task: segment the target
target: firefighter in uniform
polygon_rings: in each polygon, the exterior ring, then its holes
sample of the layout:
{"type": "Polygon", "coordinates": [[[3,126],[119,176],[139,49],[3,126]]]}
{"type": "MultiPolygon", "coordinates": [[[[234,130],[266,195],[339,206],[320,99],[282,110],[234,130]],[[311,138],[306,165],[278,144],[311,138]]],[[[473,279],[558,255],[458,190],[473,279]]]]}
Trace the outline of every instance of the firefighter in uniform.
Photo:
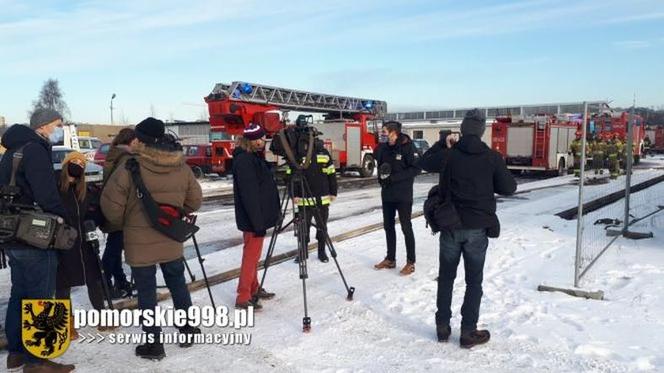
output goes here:
{"type": "Polygon", "coordinates": [[[580,176],[580,167],[582,155],[582,144],[581,135],[577,134],[577,135],[570,145],[570,151],[573,156],[574,174],[575,178],[580,176]]]}
{"type": "Polygon", "coordinates": [[[605,153],[606,144],[600,136],[597,136],[592,144],[592,151],[594,175],[599,175],[604,173],[603,167],[604,169],[605,153]]]}
{"type": "Polygon", "coordinates": [[[623,170],[625,167],[626,154],[625,145],[619,138],[617,134],[613,135],[616,143],[619,163],[618,161],[618,172],[620,173],[622,168],[623,170]]]}
{"type": "Polygon", "coordinates": [[[615,137],[610,140],[607,146],[607,155],[608,155],[610,178],[615,180],[619,176],[620,172],[620,167],[618,158],[619,156],[618,146],[617,142],[620,141],[615,137]]]}
{"type": "Polygon", "coordinates": [[[645,158],[650,152],[652,145],[652,143],[650,137],[647,135],[646,135],[643,141],[644,141],[644,147],[643,158],[645,158]]]}
{"type": "MultiPolygon", "coordinates": [[[[334,162],[329,152],[325,148],[322,140],[316,139],[314,143],[314,151],[312,154],[312,159],[309,167],[303,171],[303,175],[307,182],[311,193],[307,195],[309,191],[301,191],[301,185],[295,184],[293,192],[294,202],[298,207],[298,211],[306,214],[307,220],[305,221],[307,234],[306,239],[307,246],[310,241],[309,233],[312,222],[312,217],[315,221],[316,235],[318,246],[318,257],[321,262],[326,263],[329,261],[325,248],[326,244],[325,232],[327,231],[327,223],[329,216],[329,206],[336,199],[337,193],[337,188],[336,171],[334,162]]],[[[292,171],[289,166],[286,170],[286,175],[291,175],[292,171]]],[[[296,262],[300,259],[297,257],[296,262]]]]}

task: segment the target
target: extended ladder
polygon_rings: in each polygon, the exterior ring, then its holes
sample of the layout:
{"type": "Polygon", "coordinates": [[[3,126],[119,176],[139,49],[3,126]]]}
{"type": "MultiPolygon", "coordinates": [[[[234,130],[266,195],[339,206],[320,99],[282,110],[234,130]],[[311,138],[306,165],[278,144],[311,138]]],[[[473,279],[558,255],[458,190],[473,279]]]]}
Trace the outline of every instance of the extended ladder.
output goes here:
{"type": "Polygon", "coordinates": [[[328,113],[332,112],[351,113],[369,113],[380,119],[387,113],[387,105],[385,101],[332,95],[296,90],[236,81],[230,84],[220,83],[216,84],[210,96],[221,99],[226,98],[233,100],[251,103],[273,105],[282,109],[299,111],[328,113]]]}

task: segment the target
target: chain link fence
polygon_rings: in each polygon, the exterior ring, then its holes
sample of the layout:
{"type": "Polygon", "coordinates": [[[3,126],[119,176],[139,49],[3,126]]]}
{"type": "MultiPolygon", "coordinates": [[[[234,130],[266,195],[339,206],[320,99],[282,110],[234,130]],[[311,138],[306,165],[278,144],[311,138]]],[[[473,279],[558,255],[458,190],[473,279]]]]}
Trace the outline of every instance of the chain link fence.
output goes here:
{"type": "MultiPolygon", "coordinates": [[[[653,237],[651,232],[642,229],[652,227],[652,224],[636,224],[647,221],[663,225],[664,217],[657,214],[664,208],[664,182],[664,171],[655,169],[634,171],[632,147],[625,146],[626,150],[620,161],[620,170],[616,170],[615,157],[609,157],[602,151],[613,144],[604,142],[597,132],[593,131],[595,127],[586,107],[584,114],[584,124],[582,134],[582,151],[580,164],[578,209],[575,213],[577,220],[577,229],[574,286],[579,287],[580,281],[593,267],[602,256],[606,252],[621,238],[636,239],[653,237]]],[[[630,122],[624,144],[632,144],[634,126],[630,122]]]]}

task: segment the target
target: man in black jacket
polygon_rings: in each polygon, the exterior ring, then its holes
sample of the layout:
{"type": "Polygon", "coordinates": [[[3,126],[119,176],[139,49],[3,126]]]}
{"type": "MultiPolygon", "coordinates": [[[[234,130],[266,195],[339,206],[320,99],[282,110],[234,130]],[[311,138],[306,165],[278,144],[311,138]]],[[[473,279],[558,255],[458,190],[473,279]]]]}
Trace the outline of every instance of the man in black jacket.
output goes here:
{"type": "MultiPolygon", "coordinates": [[[[12,173],[14,154],[18,152],[22,153],[22,158],[16,173],[16,184],[21,190],[21,195],[17,202],[29,205],[35,204],[47,212],[58,215],[66,219],[67,215],[59,194],[54,173],[49,139],[62,124],[62,116],[52,109],[38,109],[31,115],[30,126],[14,125],[7,130],[2,138],[2,144],[7,150],[0,163],[0,184],[9,185],[12,173]]],[[[18,369],[25,364],[24,371],[68,372],[74,369],[74,365],[63,365],[35,358],[24,349],[21,337],[21,300],[26,299],[40,299],[53,298],[55,294],[57,259],[55,251],[36,248],[21,243],[9,243],[2,245],[9,259],[12,285],[10,298],[7,309],[6,324],[6,332],[9,352],[7,360],[8,370],[18,369]]]]}
{"type": "Polygon", "coordinates": [[[396,243],[395,216],[398,211],[400,224],[405,239],[407,254],[407,263],[400,272],[403,275],[411,275],[415,270],[415,241],[411,221],[413,198],[413,186],[415,177],[420,173],[420,168],[416,166],[415,157],[416,150],[410,138],[406,135],[401,133],[401,122],[390,121],[383,124],[382,135],[386,140],[377,146],[375,154],[379,170],[379,182],[382,188],[381,193],[384,224],[387,244],[387,255],[384,260],[375,265],[375,269],[391,269],[396,267],[396,243]]]}
{"type": "Polygon", "coordinates": [[[497,238],[501,229],[496,214],[496,203],[495,194],[510,195],[516,191],[516,183],[499,153],[492,150],[480,140],[486,126],[486,120],[479,110],[475,109],[467,113],[461,124],[462,137],[458,143],[454,143],[454,135],[446,134],[428,151],[424,154],[418,165],[427,171],[440,173],[440,190],[443,194],[449,188],[451,198],[461,220],[461,228],[441,232],[440,241],[440,263],[438,283],[436,323],[439,341],[447,341],[450,335],[451,306],[453,287],[460,258],[463,254],[465,271],[466,291],[461,311],[462,317],[460,343],[462,347],[469,348],[489,341],[491,335],[485,330],[477,330],[477,325],[482,294],[483,269],[488,242],[488,237],[497,238]],[[450,185],[445,181],[448,171],[450,185]]]}
{"type": "MultiPolygon", "coordinates": [[[[306,215],[306,229],[307,233],[306,240],[307,246],[310,241],[309,232],[311,227],[312,219],[315,219],[316,232],[316,236],[318,247],[318,259],[324,263],[330,262],[325,249],[326,244],[325,237],[325,233],[329,216],[329,208],[331,203],[336,199],[337,191],[336,169],[332,158],[329,152],[325,148],[322,140],[316,139],[314,145],[314,149],[309,167],[303,171],[303,175],[310,190],[302,190],[301,185],[296,182],[294,186],[293,194],[295,202],[298,207],[298,211],[306,215]]],[[[286,170],[287,175],[293,174],[289,165],[286,170]]],[[[295,261],[298,262],[300,258],[296,257],[295,261]]]]}

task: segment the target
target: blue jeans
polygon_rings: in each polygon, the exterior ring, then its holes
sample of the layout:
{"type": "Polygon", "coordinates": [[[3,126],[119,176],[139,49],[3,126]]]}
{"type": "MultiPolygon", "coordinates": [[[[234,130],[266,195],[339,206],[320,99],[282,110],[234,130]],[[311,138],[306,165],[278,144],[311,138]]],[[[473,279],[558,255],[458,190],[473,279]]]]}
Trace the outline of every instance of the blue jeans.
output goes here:
{"type": "Polygon", "coordinates": [[[11,292],[7,310],[5,325],[9,352],[23,354],[27,363],[40,361],[24,349],[21,338],[22,320],[22,299],[46,299],[54,297],[55,292],[57,265],[57,254],[54,250],[32,249],[7,249],[6,254],[9,259],[11,274],[11,292]]]}
{"type": "MultiPolygon", "coordinates": [[[[163,277],[172,297],[175,309],[179,309],[188,310],[192,305],[190,294],[185,282],[183,258],[178,260],[160,264],[163,277]]],[[[156,309],[157,301],[156,265],[141,267],[132,267],[132,271],[137,292],[138,306],[139,310],[156,309]]],[[[155,341],[159,340],[160,327],[149,327],[143,326],[142,328],[145,333],[155,335],[155,341]]]]}
{"type": "Polygon", "coordinates": [[[449,325],[452,313],[451,308],[454,281],[457,274],[457,268],[462,254],[464,262],[466,288],[465,295],[461,311],[462,318],[461,331],[475,331],[478,322],[481,299],[483,294],[482,290],[483,270],[488,241],[485,229],[473,229],[471,230],[458,230],[441,232],[440,239],[440,253],[439,258],[440,262],[438,283],[436,325],[449,325]]]}
{"type": "Polygon", "coordinates": [[[110,289],[111,285],[111,277],[113,277],[116,286],[125,284],[127,281],[122,265],[122,253],[124,246],[122,230],[117,232],[112,232],[107,235],[106,244],[102,258],[102,263],[107,282],[110,289]]]}

